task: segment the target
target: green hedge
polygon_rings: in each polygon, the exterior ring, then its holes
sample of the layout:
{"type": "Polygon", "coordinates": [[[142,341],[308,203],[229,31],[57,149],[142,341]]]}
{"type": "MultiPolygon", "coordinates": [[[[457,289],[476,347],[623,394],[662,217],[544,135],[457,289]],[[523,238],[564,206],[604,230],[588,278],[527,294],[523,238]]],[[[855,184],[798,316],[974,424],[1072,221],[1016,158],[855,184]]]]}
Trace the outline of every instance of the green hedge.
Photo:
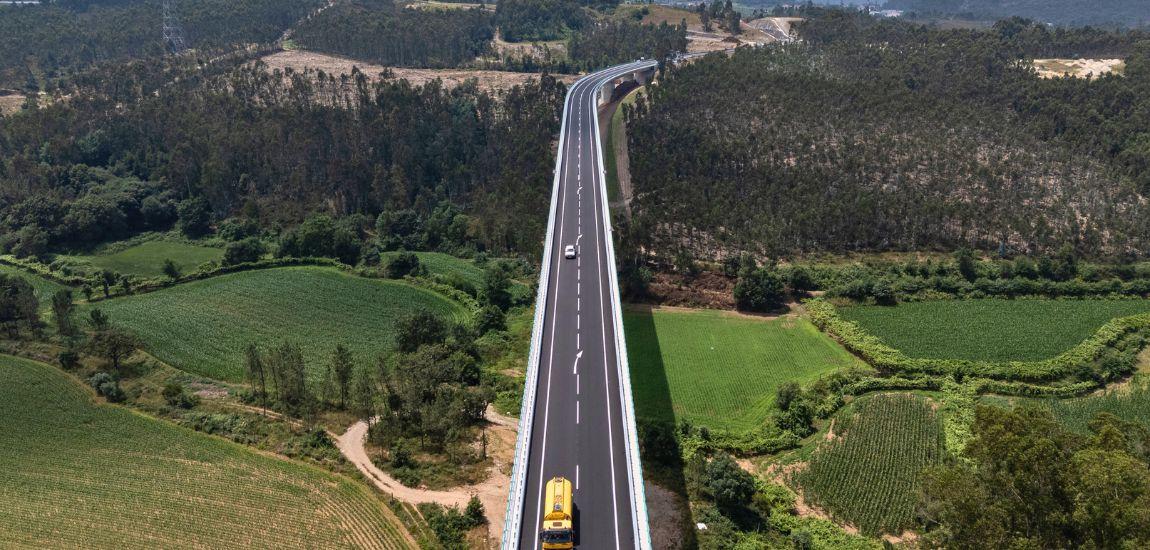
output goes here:
{"type": "Polygon", "coordinates": [[[907,375],[950,375],[958,377],[973,377],[1004,381],[1049,382],[1065,378],[1084,366],[1088,367],[1112,346],[1128,335],[1147,332],[1150,327],[1150,312],[1111,320],[1098,329],[1093,335],[1069,350],[1053,358],[1030,362],[1017,361],[997,362],[944,359],[911,358],[891,347],[853,322],[843,319],[833,305],[822,299],[813,299],[806,302],[806,307],[812,321],[818,328],[836,339],[850,351],[882,371],[907,375]]]}
{"type": "Polygon", "coordinates": [[[64,275],[51,269],[45,264],[32,260],[20,259],[10,255],[0,255],[0,264],[4,264],[29,272],[42,278],[47,279],[68,286],[81,286],[89,281],[82,276],[68,275],[64,275]]]}

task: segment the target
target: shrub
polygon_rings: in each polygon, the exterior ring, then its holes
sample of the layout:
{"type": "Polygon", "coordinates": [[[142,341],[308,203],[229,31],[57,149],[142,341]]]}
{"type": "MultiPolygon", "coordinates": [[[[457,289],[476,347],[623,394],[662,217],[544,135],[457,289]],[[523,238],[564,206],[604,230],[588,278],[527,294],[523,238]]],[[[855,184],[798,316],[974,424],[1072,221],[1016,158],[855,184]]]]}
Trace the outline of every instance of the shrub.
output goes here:
{"type": "Polygon", "coordinates": [[[414,274],[418,272],[421,266],[419,259],[414,253],[406,252],[402,252],[392,257],[388,263],[387,268],[387,277],[393,279],[399,279],[405,276],[414,274]]]}
{"type": "Polygon", "coordinates": [[[753,476],[744,470],[728,454],[721,454],[708,462],[704,469],[703,484],[708,494],[719,506],[728,507],[742,506],[748,503],[755,491],[755,484],[753,476]]]}
{"type": "Polygon", "coordinates": [[[80,365],[79,354],[73,350],[67,349],[60,352],[57,357],[61,367],[66,370],[72,370],[76,368],[80,365]]]}
{"type": "Polygon", "coordinates": [[[104,372],[98,372],[89,379],[89,384],[96,390],[97,394],[104,397],[108,402],[115,403],[123,402],[126,398],[126,395],[121,388],[117,380],[109,374],[104,372]]]}
{"type": "Polygon", "coordinates": [[[481,309],[476,318],[476,329],[480,335],[492,331],[506,329],[506,320],[504,312],[496,306],[488,304],[481,309]]]}
{"type": "Polygon", "coordinates": [[[259,261],[266,251],[266,248],[261,240],[255,237],[248,237],[241,240],[229,243],[225,249],[223,264],[226,266],[230,266],[243,263],[250,263],[259,261]]]}
{"type": "Polygon", "coordinates": [[[473,527],[477,527],[486,523],[485,511],[482,502],[477,498],[479,497],[472,495],[464,512],[464,515],[473,527]]]}
{"type": "Polygon", "coordinates": [[[188,409],[192,408],[197,404],[199,400],[197,396],[187,394],[181,384],[173,382],[168,382],[162,390],[162,395],[165,401],[169,406],[177,408],[188,409]]]}
{"type": "Polygon", "coordinates": [[[772,270],[765,268],[760,268],[738,282],[734,289],[734,298],[739,309],[747,311],[768,311],[777,309],[782,305],[784,297],[784,286],[781,277],[772,270]]]}

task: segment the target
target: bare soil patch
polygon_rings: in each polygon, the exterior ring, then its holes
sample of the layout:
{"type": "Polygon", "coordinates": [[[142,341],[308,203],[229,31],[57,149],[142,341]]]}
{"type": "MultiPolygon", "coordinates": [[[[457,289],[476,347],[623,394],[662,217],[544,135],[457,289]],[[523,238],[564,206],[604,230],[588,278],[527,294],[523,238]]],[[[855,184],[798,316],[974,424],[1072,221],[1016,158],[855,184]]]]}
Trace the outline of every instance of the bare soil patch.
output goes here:
{"type": "Polygon", "coordinates": [[[20,111],[25,101],[26,96],[15,92],[5,91],[0,91],[0,115],[8,115],[20,111]]]}
{"type": "Polygon", "coordinates": [[[805,19],[798,17],[765,17],[748,22],[750,25],[759,28],[763,25],[769,25],[786,34],[790,34],[794,24],[801,22],[805,19]]]}
{"type": "Polygon", "coordinates": [[[372,462],[364,444],[368,426],[364,421],[356,422],[342,435],[333,436],[337,446],[345,458],[356,466],[367,479],[378,488],[399,500],[410,503],[432,502],[445,506],[464,507],[473,495],[478,497],[484,506],[488,520],[486,546],[495,549],[501,539],[509,488],[510,472],[518,426],[518,420],[498,414],[490,406],[486,413],[489,441],[488,452],[492,462],[487,479],[479,483],[446,490],[437,491],[409,488],[380,469],[372,462]]]}
{"type": "Polygon", "coordinates": [[[773,464],[769,466],[764,473],[767,478],[775,482],[785,485],[796,494],[794,513],[801,517],[812,517],[829,521],[837,525],[849,534],[855,535],[859,534],[858,529],[852,525],[836,520],[824,511],[806,501],[801,488],[795,484],[787,483],[790,479],[807,468],[808,464],[803,461],[784,465],[773,464]]]}
{"type": "Polygon", "coordinates": [[[652,547],[664,550],[679,550],[683,547],[686,535],[683,531],[684,527],[688,520],[689,509],[686,501],[679,494],[648,481],[645,484],[645,494],[650,517],[659,519],[650,523],[652,547]]]}
{"type": "Polygon", "coordinates": [[[407,7],[412,9],[433,10],[454,10],[479,9],[495,12],[495,4],[466,3],[460,2],[447,2],[432,0],[418,0],[407,5],[407,7]]]}
{"type": "Polygon", "coordinates": [[[1054,78],[1066,76],[1078,78],[1085,78],[1089,76],[1097,77],[1109,73],[1122,74],[1126,65],[1122,59],[1034,59],[1034,66],[1041,78],[1054,78]]]}
{"type": "Polygon", "coordinates": [[[653,301],[661,305],[713,309],[734,309],[733,289],[736,281],[717,273],[706,271],[691,279],[679,274],[655,273],[649,289],[653,301]]]}
{"type": "MultiPolygon", "coordinates": [[[[415,85],[422,85],[438,79],[448,88],[456,87],[471,79],[475,79],[479,88],[489,92],[499,92],[538,79],[539,74],[500,71],[453,69],[427,69],[387,67],[327,54],[298,50],[276,52],[261,59],[270,70],[286,71],[288,68],[299,73],[308,68],[335,75],[352,74],[353,68],[357,68],[373,81],[381,80],[384,71],[390,71],[389,79],[406,80],[415,85]]],[[[558,78],[568,84],[573,83],[578,77],[557,75],[558,78]]]]}
{"type": "Polygon", "coordinates": [[[553,41],[529,42],[508,42],[504,40],[497,34],[492,43],[492,47],[497,58],[501,58],[509,55],[513,57],[521,57],[525,56],[542,61],[554,59],[565,59],[567,55],[566,44],[563,40],[553,41]]]}

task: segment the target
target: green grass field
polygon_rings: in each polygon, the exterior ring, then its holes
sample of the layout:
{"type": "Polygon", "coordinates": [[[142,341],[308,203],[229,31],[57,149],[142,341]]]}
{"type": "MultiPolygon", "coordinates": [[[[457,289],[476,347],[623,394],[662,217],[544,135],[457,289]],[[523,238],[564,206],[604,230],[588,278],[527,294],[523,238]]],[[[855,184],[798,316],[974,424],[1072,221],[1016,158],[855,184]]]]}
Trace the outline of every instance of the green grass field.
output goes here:
{"type": "Polygon", "coordinates": [[[654,312],[628,311],[623,315],[637,416],[666,421],[685,419],[700,425],[737,431],[754,428],[765,420],[773,406],[777,387],[786,381],[809,382],[828,372],[861,363],[803,319],[791,318],[768,320],[739,317],[724,312],[655,310],[654,312]]]}
{"type": "MultiPolygon", "coordinates": [[[[421,264],[427,268],[429,274],[447,276],[456,275],[467,281],[478,288],[482,284],[485,274],[484,269],[476,265],[473,261],[437,252],[413,252],[419,259],[421,264]]],[[[398,252],[386,252],[381,254],[381,264],[386,265],[398,252]]]]}
{"type": "Polygon", "coordinates": [[[258,453],[237,444],[182,428],[113,406],[95,404],[89,392],[54,367],[0,355],[0,510],[0,548],[414,548],[391,511],[367,486],[317,468],[258,453]]]}
{"type": "Polygon", "coordinates": [[[984,403],[1004,407],[1009,407],[1024,403],[1037,403],[1050,408],[1060,423],[1069,429],[1081,434],[1090,434],[1088,424],[1098,414],[1104,412],[1112,414],[1124,420],[1150,426],[1150,378],[1143,374],[1136,376],[1129,386],[1116,388],[1102,394],[1070,399],[1035,399],[1009,398],[998,396],[985,396],[980,401],[984,403]]]}
{"type": "Polygon", "coordinates": [[[1055,356],[1078,344],[1110,319],[1150,311],[1150,300],[1006,300],[986,299],[903,303],[895,307],[859,306],[841,308],[840,313],[845,319],[854,321],[889,345],[902,351],[911,357],[997,361],[1018,360],[1040,360],[1055,356]]]}
{"type": "Polygon", "coordinates": [[[865,534],[874,535],[884,532],[897,534],[913,524],[919,481],[918,473],[926,466],[941,461],[945,452],[940,419],[925,398],[908,394],[878,394],[861,398],[836,416],[835,434],[842,434],[833,441],[823,442],[811,457],[808,468],[795,476],[807,498],[841,520],[848,522],[865,534]]]}
{"type": "Polygon", "coordinates": [[[367,279],[348,275],[331,268],[293,267],[241,272],[188,283],[145,294],[118,298],[94,304],[110,315],[112,322],[138,333],[151,353],[176,367],[200,375],[232,381],[243,379],[242,351],[253,341],[266,349],[287,339],[302,346],[312,377],[321,374],[335,345],[342,343],[350,348],[361,364],[374,364],[377,355],[392,348],[394,320],[422,308],[446,316],[463,315],[461,307],[440,295],[400,282],[367,279]]]}
{"type": "Polygon", "coordinates": [[[200,246],[178,242],[162,241],[149,241],[120,251],[109,254],[68,256],[66,257],[82,263],[87,263],[98,269],[104,269],[144,277],[154,277],[162,275],[162,267],[165,260],[171,259],[182,272],[190,272],[204,262],[223,259],[223,249],[200,246]]]}
{"type": "MultiPolygon", "coordinates": [[[[65,286],[39,276],[17,268],[0,263],[0,274],[20,277],[27,281],[34,289],[42,310],[51,308],[51,298],[54,293],[59,290],[65,288],[65,286]]],[[[84,298],[76,291],[76,298],[84,298]]]]}

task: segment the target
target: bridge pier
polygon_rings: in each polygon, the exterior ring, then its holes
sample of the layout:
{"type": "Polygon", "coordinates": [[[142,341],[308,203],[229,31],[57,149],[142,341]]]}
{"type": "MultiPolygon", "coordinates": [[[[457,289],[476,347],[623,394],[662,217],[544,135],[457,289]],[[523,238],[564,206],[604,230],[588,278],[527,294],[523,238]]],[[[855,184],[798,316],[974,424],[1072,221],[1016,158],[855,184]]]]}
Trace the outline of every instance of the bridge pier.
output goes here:
{"type": "Polygon", "coordinates": [[[643,86],[649,84],[655,73],[655,68],[651,67],[634,71],[604,82],[598,94],[598,103],[600,107],[617,100],[616,94],[618,90],[623,89],[629,91],[638,86],[643,86]]]}

